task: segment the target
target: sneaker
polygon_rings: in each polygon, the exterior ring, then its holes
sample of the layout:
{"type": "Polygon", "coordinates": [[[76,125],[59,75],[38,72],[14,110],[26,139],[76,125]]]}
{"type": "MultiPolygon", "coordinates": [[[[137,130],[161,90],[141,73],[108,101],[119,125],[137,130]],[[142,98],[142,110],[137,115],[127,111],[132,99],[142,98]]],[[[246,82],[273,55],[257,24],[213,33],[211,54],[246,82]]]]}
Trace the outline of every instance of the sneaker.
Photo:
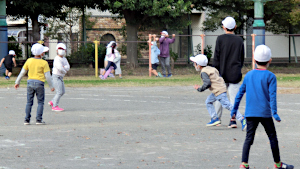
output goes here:
{"type": "Polygon", "coordinates": [[[121,79],[122,79],[122,77],[118,77],[121,79]]]}
{"type": "Polygon", "coordinates": [[[241,164],[239,168],[240,169],[250,169],[249,165],[247,168],[245,165],[241,164]]]}
{"type": "Polygon", "coordinates": [[[10,78],[11,77],[7,76],[7,80],[10,80],[10,78]]]}
{"type": "Polygon", "coordinates": [[[243,120],[241,120],[242,127],[242,131],[245,131],[247,128],[247,122],[245,118],[245,116],[243,120]]]}
{"type": "Polygon", "coordinates": [[[43,121],[36,121],[36,125],[44,125],[47,124],[43,121]]]}
{"type": "Polygon", "coordinates": [[[51,107],[53,107],[53,102],[51,100],[49,103],[48,101],[48,105],[51,107]]]}
{"type": "Polygon", "coordinates": [[[214,118],[216,119],[211,119],[211,121],[210,122],[205,125],[207,126],[216,126],[214,125],[220,124],[220,122],[219,118],[214,118]]]}
{"type": "Polygon", "coordinates": [[[158,73],[158,77],[163,77],[163,76],[159,71],[158,73]]]}
{"type": "Polygon", "coordinates": [[[24,125],[30,125],[30,121],[28,120],[24,120],[24,125]]]}
{"type": "Polygon", "coordinates": [[[115,76],[111,73],[107,76],[110,77],[114,78],[115,76]]]}
{"type": "Polygon", "coordinates": [[[230,119],[230,124],[229,122],[228,128],[237,128],[236,119],[230,119]]]}
{"type": "Polygon", "coordinates": [[[99,79],[105,80],[104,76],[102,75],[98,76],[101,78],[99,79]]]}
{"type": "Polygon", "coordinates": [[[289,165],[284,163],[281,163],[281,167],[278,168],[275,163],[274,165],[274,169],[294,169],[294,166],[293,165],[289,165]]]}
{"type": "Polygon", "coordinates": [[[168,77],[172,77],[172,74],[168,74],[167,78],[168,77]]]}
{"type": "Polygon", "coordinates": [[[8,76],[5,76],[5,79],[8,80],[8,76]]]}
{"type": "Polygon", "coordinates": [[[163,77],[168,77],[165,75],[163,75],[163,77]]]}
{"type": "Polygon", "coordinates": [[[64,109],[60,108],[57,106],[56,107],[52,107],[52,111],[56,111],[61,112],[59,111],[64,111],[64,109]]]}

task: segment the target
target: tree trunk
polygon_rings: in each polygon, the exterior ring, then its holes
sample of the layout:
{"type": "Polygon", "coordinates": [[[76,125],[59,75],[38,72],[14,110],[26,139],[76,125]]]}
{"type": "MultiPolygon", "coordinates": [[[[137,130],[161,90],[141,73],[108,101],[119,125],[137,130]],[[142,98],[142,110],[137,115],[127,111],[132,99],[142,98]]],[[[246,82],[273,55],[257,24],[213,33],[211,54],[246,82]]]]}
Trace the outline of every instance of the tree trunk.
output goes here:
{"type": "Polygon", "coordinates": [[[32,17],[31,15],[32,25],[32,31],[33,41],[36,42],[40,40],[40,31],[38,19],[38,15],[33,15],[32,17]]]}
{"type": "MultiPolygon", "coordinates": [[[[139,24],[134,20],[136,20],[134,12],[130,11],[125,11],[124,13],[124,17],[126,21],[126,27],[127,37],[127,41],[136,41],[138,40],[138,36],[137,38],[139,24]]],[[[126,50],[127,57],[127,61],[131,67],[136,67],[138,66],[138,54],[137,50],[138,46],[137,42],[128,42],[127,45],[127,52],[126,50]]]]}
{"type": "MultiPolygon", "coordinates": [[[[127,61],[130,65],[130,66],[134,67],[138,66],[138,63],[137,42],[131,42],[127,43],[127,52],[126,50],[127,57],[127,61]]],[[[138,25],[130,24],[127,23],[126,25],[127,37],[127,41],[136,41],[138,40],[137,35],[138,25]]]]}

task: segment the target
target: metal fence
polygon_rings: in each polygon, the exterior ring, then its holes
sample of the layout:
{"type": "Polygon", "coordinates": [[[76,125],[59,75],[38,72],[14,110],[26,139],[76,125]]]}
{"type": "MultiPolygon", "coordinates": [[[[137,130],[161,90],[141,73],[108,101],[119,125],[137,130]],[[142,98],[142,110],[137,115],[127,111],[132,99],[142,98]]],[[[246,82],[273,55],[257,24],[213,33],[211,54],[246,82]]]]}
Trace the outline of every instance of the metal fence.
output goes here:
{"type": "MultiPolygon", "coordinates": [[[[199,53],[204,53],[209,57],[213,57],[213,54],[216,40],[219,35],[213,34],[201,35],[176,35],[176,39],[175,43],[170,45],[171,54],[176,64],[184,65],[189,63],[189,57],[199,53]]],[[[95,65],[97,59],[98,67],[103,67],[106,50],[107,41],[97,42],[99,41],[89,41],[85,42],[81,41],[74,41],[72,42],[64,42],[67,47],[67,57],[71,65],[74,66],[86,67],[95,65]],[[95,46],[97,46],[98,52],[98,57],[95,57],[95,46]]],[[[273,60],[284,63],[289,63],[298,62],[297,50],[300,54],[300,34],[281,34],[279,35],[265,35],[265,43],[271,48],[273,60]]],[[[147,65],[149,62],[149,47],[147,42],[150,36],[144,36],[141,41],[116,41],[119,45],[118,49],[122,56],[122,63],[126,63],[126,49],[128,43],[138,43],[138,59],[140,65],[147,65]]],[[[10,42],[0,42],[1,43],[8,43],[8,50],[15,50],[16,52],[19,65],[22,65],[28,57],[31,57],[30,49],[33,42],[23,42],[21,43],[12,41],[10,42]]],[[[251,60],[255,44],[255,39],[261,35],[243,35],[240,37],[244,39],[246,62],[251,62],[251,60]]],[[[46,53],[44,59],[51,61],[56,55],[55,45],[60,41],[45,41],[43,42],[39,42],[49,47],[50,51],[46,53]]]]}

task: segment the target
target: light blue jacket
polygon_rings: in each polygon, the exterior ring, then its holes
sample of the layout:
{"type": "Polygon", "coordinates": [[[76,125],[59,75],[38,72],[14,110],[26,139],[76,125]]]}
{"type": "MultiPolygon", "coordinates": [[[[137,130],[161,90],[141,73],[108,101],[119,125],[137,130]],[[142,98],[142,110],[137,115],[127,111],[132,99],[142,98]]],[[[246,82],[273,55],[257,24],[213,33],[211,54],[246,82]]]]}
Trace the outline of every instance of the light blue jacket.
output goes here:
{"type": "Polygon", "coordinates": [[[159,63],[158,56],[159,54],[160,56],[160,50],[157,46],[156,42],[155,41],[151,43],[153,43],[151,46],[151,64],[159,63]]]}

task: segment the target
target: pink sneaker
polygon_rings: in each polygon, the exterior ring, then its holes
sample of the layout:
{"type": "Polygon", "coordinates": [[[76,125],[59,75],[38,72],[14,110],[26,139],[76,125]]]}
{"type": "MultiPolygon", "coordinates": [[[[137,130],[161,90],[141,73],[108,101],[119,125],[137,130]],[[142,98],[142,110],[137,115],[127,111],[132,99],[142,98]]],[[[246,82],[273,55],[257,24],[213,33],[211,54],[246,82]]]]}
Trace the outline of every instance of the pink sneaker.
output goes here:
{"type": "Polygon", "coordinates": [[[52,111],[60,111],[58,112],[63,111],[65,110],[61,108],[60,108],[57,106],[56,107],[52,107],[52,111]]]}
{"type": "Polygon", "coordinates": [[[53,107],[53,102],[51,100],[49,103],[48,101],[48,105],[51,107],[53,107]]]}

